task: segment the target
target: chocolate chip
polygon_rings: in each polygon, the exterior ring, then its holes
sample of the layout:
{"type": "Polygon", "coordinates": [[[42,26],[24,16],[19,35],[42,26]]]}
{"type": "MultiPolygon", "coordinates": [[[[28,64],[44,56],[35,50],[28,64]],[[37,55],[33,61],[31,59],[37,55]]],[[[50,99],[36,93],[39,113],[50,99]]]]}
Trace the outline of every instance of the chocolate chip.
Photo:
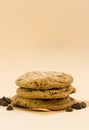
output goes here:
{"type": "Polygon", "coordinates": [[[71,107],[75,109],[82,109],[82,104],[78,102],[77,103],[72,105],[71,107]]]}
{"type": "Polygon", "coordinates": [[[1,105],[4,106],[8,106],[8,101],[7,103],[4,99],[1,105]]]}
{"type": "Polygon", "coordinates": [[[11,104],[11,102],[12,102],[10,98],[3,96],[4,97],[0,98],[0,105],[5,106],[7,106],[6,110],[13,110],[13,108],[11,104]]]}
{"type": "Polygon", "coordinates": [[[76,105],[76,109],[82,109],[82,107],[81,103],[78,102],[76,105]]]}
{"type": "Polygon", "coordinates": [[[40,86],[42,86],[42,83],[40,83],[40,86]]]}
{"type": "Polygon", "coordinates": [[[7,101],[9,105],[11,103],[11,99],[6,97],[5,97],[4,101],[5,99],[6,103],[7,101]]]}
{"type": "Polygon", "coordinates": [[[44,98],[46,98],[46,95],[44,95],[44,98]]]}
{"type": "Polygon", "coordinates": [[[35,80],[34,84],[37,86],[39,86],[37,82],[35,80]]]}
{"type": "Polygon", "coordinates": [[[27,104],[25,104],[24,107],[27,107],[27,104]]]}
{"type": "Polygon", "coordinates": [[[0,99],[0,104],[1,106],[4,100],[1,98],[0,99]]]}
{"type": "Polygon", "coordinates": [[[87,106],[85,102],[77,102],[77,103],[72,105],[71,107],[75,109],[79,109],[86,108],[86,106],[87,106]]]}
{"type": "Polygon", "coordinates": [[[68,112],[72,112],[73,110],[71,106],[70,106],[66,108],[67,113],[68,112]]]}
{"type": "Polygon", "coordinates": [[[70,107],[75,108],[76,108],[76,104],[74,104],[70,107]]]}
{"type": "Polygon", "coordinates": [[[0,99],[0,105],[4,106],[8,106],[8,102],[5,100],[5,96],[1,98],[0,99]]]}
{"type": "Polygon", "coordinates": [[[5,100],[5,96],[3,96],[2,99],[5,100]]]}
{"type": "Polygon", "coordinates": [[[35,100],[34,104],[38,103],[36,102],[35,100]]]}
{"type": "Polygon", "coordinates": [[[85,102],[81,102],[81,104],[82,108],[86,108],[86,106],[87,106],[85,102]]]}
{"type": "Polygon", "coordinates": [[[54,94],[57,94],[57,92],[54,92],[54,94]]]}
{"type": "Polygon", "coordinates": [[[13,110],[13,109],[12,105],[7,105],[9,106],[5,109],[8,110],[13,110]]]}
{"type": "Polygon", "coordinates": [[[8,104],[11,104],[11,99],[4,96],[1,98],[0,99],[0,105],[4,106],[8,106],[8,104]]]}

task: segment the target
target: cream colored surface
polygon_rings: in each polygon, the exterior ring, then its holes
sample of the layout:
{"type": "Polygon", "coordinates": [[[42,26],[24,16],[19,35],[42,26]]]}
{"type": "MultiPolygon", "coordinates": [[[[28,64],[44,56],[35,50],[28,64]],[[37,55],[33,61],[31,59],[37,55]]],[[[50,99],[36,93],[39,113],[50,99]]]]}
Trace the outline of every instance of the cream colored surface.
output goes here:
{"type": "MultiPolygon", "coordinates": [[[[12,1],[14,0],[4,0],[0,2],[0,84],[1,88],[0,93],[1,98],[3,95],[12,96],[14,95],[17,87],[14,82],[17,77],[18,76],[26,72],[36,70],[50,70],[63,71],[69,73],[73,75],[74,79],[73,85],[76,87],[77,91],[74,97],[81,99],[89,99],[89,57],[89,0],[47,0],[21,0],[23,1],[18,0],[12,1]]],[[[49,130],[60,129],[66,130],[75,129],[88,130],[89,126],[88,120],[89,120],[88,116],[89,108],[80,111],[76,111],[73,113],[62,113],[46,114],[41,114],[34,112],[27,112],[16,110],[12,112],[7,112],[1,106],[0,115],[0,127],[4,130],[7,128],[9,129],[19,129],[23,130],[27,129],[36,130],[49,130]]]]}

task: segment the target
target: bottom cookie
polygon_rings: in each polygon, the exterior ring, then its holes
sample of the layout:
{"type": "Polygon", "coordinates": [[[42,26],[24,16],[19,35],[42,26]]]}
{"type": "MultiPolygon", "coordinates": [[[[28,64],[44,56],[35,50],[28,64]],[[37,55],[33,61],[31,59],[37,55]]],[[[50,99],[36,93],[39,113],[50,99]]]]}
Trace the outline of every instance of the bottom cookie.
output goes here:
{"type": "Polygon", "coordinates": [[[68,97],[61,99],[32,99],[21,97],[20,97],[16,95],[16,97],[15,95],[12,99],[12,104],[15,106],[17,106],[32,109],[30,110],[34,109],[33,110],[37,109],[35,110],[40,109],[45,109],[52,110],[56,111],[65,109],[70,106],[71,106],[76,102],[73,98],[69,97],[68,97]]]}

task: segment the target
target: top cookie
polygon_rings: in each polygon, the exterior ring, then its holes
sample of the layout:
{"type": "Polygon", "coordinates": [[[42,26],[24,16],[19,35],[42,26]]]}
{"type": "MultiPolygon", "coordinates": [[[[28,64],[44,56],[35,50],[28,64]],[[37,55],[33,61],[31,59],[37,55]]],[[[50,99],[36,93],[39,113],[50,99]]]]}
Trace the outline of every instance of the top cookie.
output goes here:
{"type": "Polygon", "coordinates": [[[17,78],[16,83],[16,85],[20,86],[18,87],[28,88],[42,90],[50,89],[55,88],[61,88],[65,87],[69,85],[73,82],[73,77],[71,75],[63,73],[63,72],[50,71],[44,72],[38,71],[34,71],[32,72],[28,72],[17,78]]]}

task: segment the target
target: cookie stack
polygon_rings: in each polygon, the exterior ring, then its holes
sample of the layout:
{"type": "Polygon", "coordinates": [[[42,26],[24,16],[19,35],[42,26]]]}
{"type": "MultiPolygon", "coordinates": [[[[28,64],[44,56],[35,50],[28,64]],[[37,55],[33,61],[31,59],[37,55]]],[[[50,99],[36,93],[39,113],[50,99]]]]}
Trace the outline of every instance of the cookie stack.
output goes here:
{"type": "Polygon", "coordinates": [[[73,77],[71,75],[63,73],[64,72],[56,72],[52,71],[44,72],[37,71],[33,72],[30,72],[26,73],[21,76],[17,78],[16,83],[17,86],[19,86],[19,89],[18,87],[16,93],[18,94],[16,95],[12,98],[12,101],[13,105],[21,107],[28,108],[34,110],[46,110],[44,109],[51,110],[61,110],[65,109],[70,106],[72,106],[75,102],[75,100],[69,96],[70,94],[75,92],[76,90],[71,84],[73,81],[73,77]]]}

